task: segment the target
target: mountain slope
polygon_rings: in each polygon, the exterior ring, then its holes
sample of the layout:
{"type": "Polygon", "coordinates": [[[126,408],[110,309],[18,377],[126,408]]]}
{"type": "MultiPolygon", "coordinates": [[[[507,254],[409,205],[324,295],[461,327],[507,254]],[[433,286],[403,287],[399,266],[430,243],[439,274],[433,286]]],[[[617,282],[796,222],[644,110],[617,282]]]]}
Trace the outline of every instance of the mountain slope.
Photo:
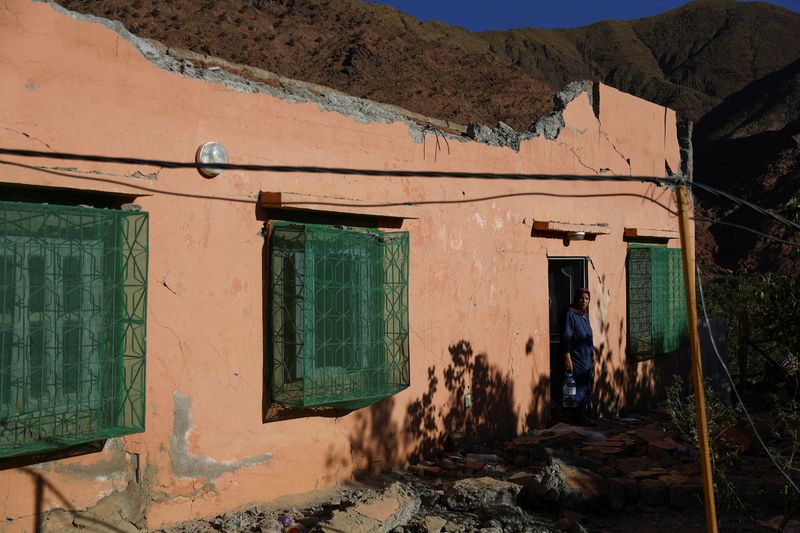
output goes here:
{"type": "Polygon", "coordinates": [[[598,78],[615,87],[672,108],[696,121],[725,98],[752,82],[800,58],[800,14],[764,3],[727,0],[698,0],[657,16],[631,21],[606,21],[575,29],[540,30],[534,28],[477,33],[435,22],[421,22],[393,8],[352,0],[180,0],[62,0],[64,7],[122,21],[134,33],[175,46],[274,71],[281,75],[330,86],[354,95],[399,105],[421,113],[463,123],[504,121],[525,130],[536,117],[550,109],[552,92],[574,80],[598,78]]]}
{"type": "Polygon", "coordinates": [[[800,59],[785,67],[753,82],[729,97],[699,120],[695,132],[695,144],[700,152],[709,144],[723,139],[743,138],[763,132],[781,130],[788,124],[800,118],[800,59]]]}
{"type": "Polygon", "coordinates": [[[632,21],[606,21],[575,29],[549,30],[525,29],[482,33],[493,51],[508,58],[527,73],[557,87],[573,79],[585,77],[589,74],[625,91],[673,108],[695,121],[733,92],[800,57],[800,14],[761,2],[736,2],[732,0],[699,0],[660,15],[632,21]]]}
{"type": "MultiPolygon", "coordinates": [[[[695,131],[696,164],[695,175],[698,180],[733,193],[764,207],[780,212],[785,211],[791,200],[800,201],[800,78],[800,59],[786,67],[754,82],[730,96],[701,119],[695,131]]],[[[732,231],[723,224],[711,224],[710,231],[718,248],[712,256],[719,267],[735,271],[777,271],[789,274],[800,272],[800,254],[781,244],[732,231]]],[[[781,238],[798,240],[797,233],[781,224],[756,214],[750,209],[739,207],[712,197],[700,195],[705,210],[714,218],[720,218],[723,222],[745,225],[781,238]]]]}

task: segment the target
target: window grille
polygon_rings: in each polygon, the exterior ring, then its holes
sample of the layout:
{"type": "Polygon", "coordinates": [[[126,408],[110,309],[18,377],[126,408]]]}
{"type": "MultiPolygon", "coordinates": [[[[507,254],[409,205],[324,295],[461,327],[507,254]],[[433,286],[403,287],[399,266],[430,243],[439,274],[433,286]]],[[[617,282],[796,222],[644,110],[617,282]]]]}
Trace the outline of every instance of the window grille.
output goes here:
{"type": "Polygon", "coordinates": [[[639,358],[664,354],[686,347],[688,338],[688,330],[681,253],[681,249],[641,246],[631,246],[628,250],[627,264],[628,312],[627,337],[628,355],[639,358]]]}
{"type": "Polygon", "coordinates": [[[66,206],[0,202],[0,458],[52,451],[92,441],[143,431],[145,412],[145,327],[148,239],[148,213],[66,206]]]}
{"type": "Polygon", "coordinates": [[[406,232],[386,233],[374,230],[362,231],[319,225],[273,222],[270,234],[270,288],[271,300],[272,398],[278,403],[300,407],[327,406],[355,410],[408,388],[410,381],[408,345],[408,274],[409,240],[406,232]]]}

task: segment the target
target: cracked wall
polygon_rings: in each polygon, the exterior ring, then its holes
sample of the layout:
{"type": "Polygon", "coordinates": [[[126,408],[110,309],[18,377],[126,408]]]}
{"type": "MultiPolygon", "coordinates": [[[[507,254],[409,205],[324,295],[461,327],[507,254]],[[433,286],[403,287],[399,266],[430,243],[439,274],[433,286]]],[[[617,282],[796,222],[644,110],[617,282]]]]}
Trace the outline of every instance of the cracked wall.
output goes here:
{"type": "Polygon", "coordinates": [[[250,456],[226,462],[221,462],[207,456],[196,455],[190,451],[188,438],[194,422],[191,410],[192,398],[174,391],[173,431],[170,437],[170,461],[173,474],[179,478],[204,479],[203,489],[212,488],[214,483],[221,475],[261,464],[272,458],[271,453],[250,456]]]}
{"type": "MultiPolygon", "coordinates": [[[[633,375],[646,386],[656,369],[653,362],[630,369],[625,360],[625,227],[676,229],[669,190],[642,183],[352,177],[229,171],[208,180],[191,169],[9,157],[0,160],[0,183],[45,188],[57,204],[60,191],[75,189],[130,198],[150,215],[146,432],[110,441],[104,451],[29,468],[0,470],[0,513],[12,520],[2,526],[9,531],[33,531],[38,511],[86,509],[135,485],[143,501],[143,519],[150,528],[341,483],[360,470],[376,470],[404,463],[430,435],[415,433],[414,407],[423,403],[431,409],[430,431],[445,433],[454,399],[447,387],[428,389],[431,382],[445,383],[454,348],[470,346],[490,383],[513,383],[502,396],[505,429],[522,432],[546,420],[549,404],[550,359],[548,342],[547,257],[592,257],[591,289],[603,306],[591,315],[603,352],[603,371],[624,377],[610,385],[608,403],[613,408],[626,404],[625,380],[633,375]],[[278,192],[298,212],[397,217],[411,237],[409,321],[412,387],[383,403],[337,418],[309,417],[264,423],[264,265],[263,215],[254,205],[261,191],[278,192]],[[534,234],[532,221],[559,221],[575,224],[606,224],[610,233],[584,242],[534,234]],[[43,496],[36,507],[37,479],[43,496]]],[[[671,111],[599,84],[573,83],[560,97],[559,109],[538,126],[539,135],[473,126],[473,136],[495,136],[486,142],[470,142],[455,125],[442,124],[446,137],[399,110],[308,87],[296,98],[251,74],[197,68],[145,42],[128,39],[120,28],[27,0],[0,0],[0,89],[7,105],[0,106],[0,146],[181,161],[192,160],[198,146],[211,139],[226,145],[232,162],[379,169],[595,176],[607,174],[664,176],[666,160],[675,169],[680,158],[671,111]]],[[[470,381],[478,412],[492,412],[491,396],[470,381]]]]}

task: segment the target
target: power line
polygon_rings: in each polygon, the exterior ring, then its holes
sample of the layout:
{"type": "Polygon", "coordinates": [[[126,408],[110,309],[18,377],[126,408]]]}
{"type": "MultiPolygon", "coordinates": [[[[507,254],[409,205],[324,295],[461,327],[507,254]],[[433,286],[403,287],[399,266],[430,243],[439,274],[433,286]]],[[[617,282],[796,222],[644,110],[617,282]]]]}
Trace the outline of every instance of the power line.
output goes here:
{"type": "MultiPolygon", "coordinates": [[[[424,171],[357,169],[334,167],[218,163],[208,164],[193,162],[181,162],[143,158],[139,158],[18,149],[0,148],[0,154],[28,157],[39,157],[53,159],[142,165],[176,169],[181,168],[190,168],[195,169],[212,167],[227,170],[242,170],[266,172],[402,177],[447,178],[516,180],[567,181],[630,182],[642,182],[669,186],[684,185],[696,187],[734,202],[751,208],[763,215],[770,217],[799,231],[800,225],[744,199],[708,185],[676,178],[659,178],[651,176],[610,175],[586,175],[499,173],[444,171],[424,171]]],[[[715,223],[735,227],[787,245],[798,246],[800,243],[779,238],[742,225],[716,220],[715,223]]]]}
{"type": "Polygon", "coordinates": [[[800,242],[792,241],[768,234],[750,227],[739,224],[711,218],[694,216],[696,217],[690,217],[695,221],[706,222],[723,225],[749,232],[767,239],[798,248],[800,248],[800,242]]]}
{"type": "Polygon", "coordinates": [[[216,168],[224,170],[241,170],[267,172],[373,176],[396,177],[453,178],[474,179],[579,181],[644,182],[657,184],[678,185],[682,181],[675,178],[658,178],[650,176],[636,176],[608,174],[588,176],[584,175],[500,173],[449,171],[389,170],[361,169],[292,165],[277,165],[181,162],[153,159],[42,151],[0,148],[0,154],[29,157],[110,163],[117,163],[152,166],[175,169],[186,168],[198,169],[203,168],[216,168]]]}
{"type": "Polygon", "coordinates": [[[693,186],[711,193],[715,195],[723,197],[737,204],[748,207],[758,212],[763,215],[773,218],[786,225],[790,226],[797,230],[800,230],[800,224],[794,222],[780,215],[734,195],[699,182],[692,182],[693,186]]]}

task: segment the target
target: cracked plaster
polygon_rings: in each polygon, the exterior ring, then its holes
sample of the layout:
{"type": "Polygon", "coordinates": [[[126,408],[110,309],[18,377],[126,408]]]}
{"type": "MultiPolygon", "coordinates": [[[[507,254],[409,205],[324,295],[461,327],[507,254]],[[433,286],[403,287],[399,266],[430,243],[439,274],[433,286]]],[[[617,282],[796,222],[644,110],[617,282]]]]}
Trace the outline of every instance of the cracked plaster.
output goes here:
{"type": "Polygon", "coordinates": [[[190,396],[185,396],[176,391],[173,393],[174,405],[173,416],[174,414],[173,430],[170,436],[170,448],[169,452],[172,469],[175,475],[180,478],[206,478],[210,484],[223,474],[235,472],[240,469],[255,466],[263,463],[273,458],[271,453],[251,456],[228,462],[219,462],[210,457],[194,455],[190,452],[188,438],[194,424],[194,420],[191,411],[192,400],[190,396]]]}

